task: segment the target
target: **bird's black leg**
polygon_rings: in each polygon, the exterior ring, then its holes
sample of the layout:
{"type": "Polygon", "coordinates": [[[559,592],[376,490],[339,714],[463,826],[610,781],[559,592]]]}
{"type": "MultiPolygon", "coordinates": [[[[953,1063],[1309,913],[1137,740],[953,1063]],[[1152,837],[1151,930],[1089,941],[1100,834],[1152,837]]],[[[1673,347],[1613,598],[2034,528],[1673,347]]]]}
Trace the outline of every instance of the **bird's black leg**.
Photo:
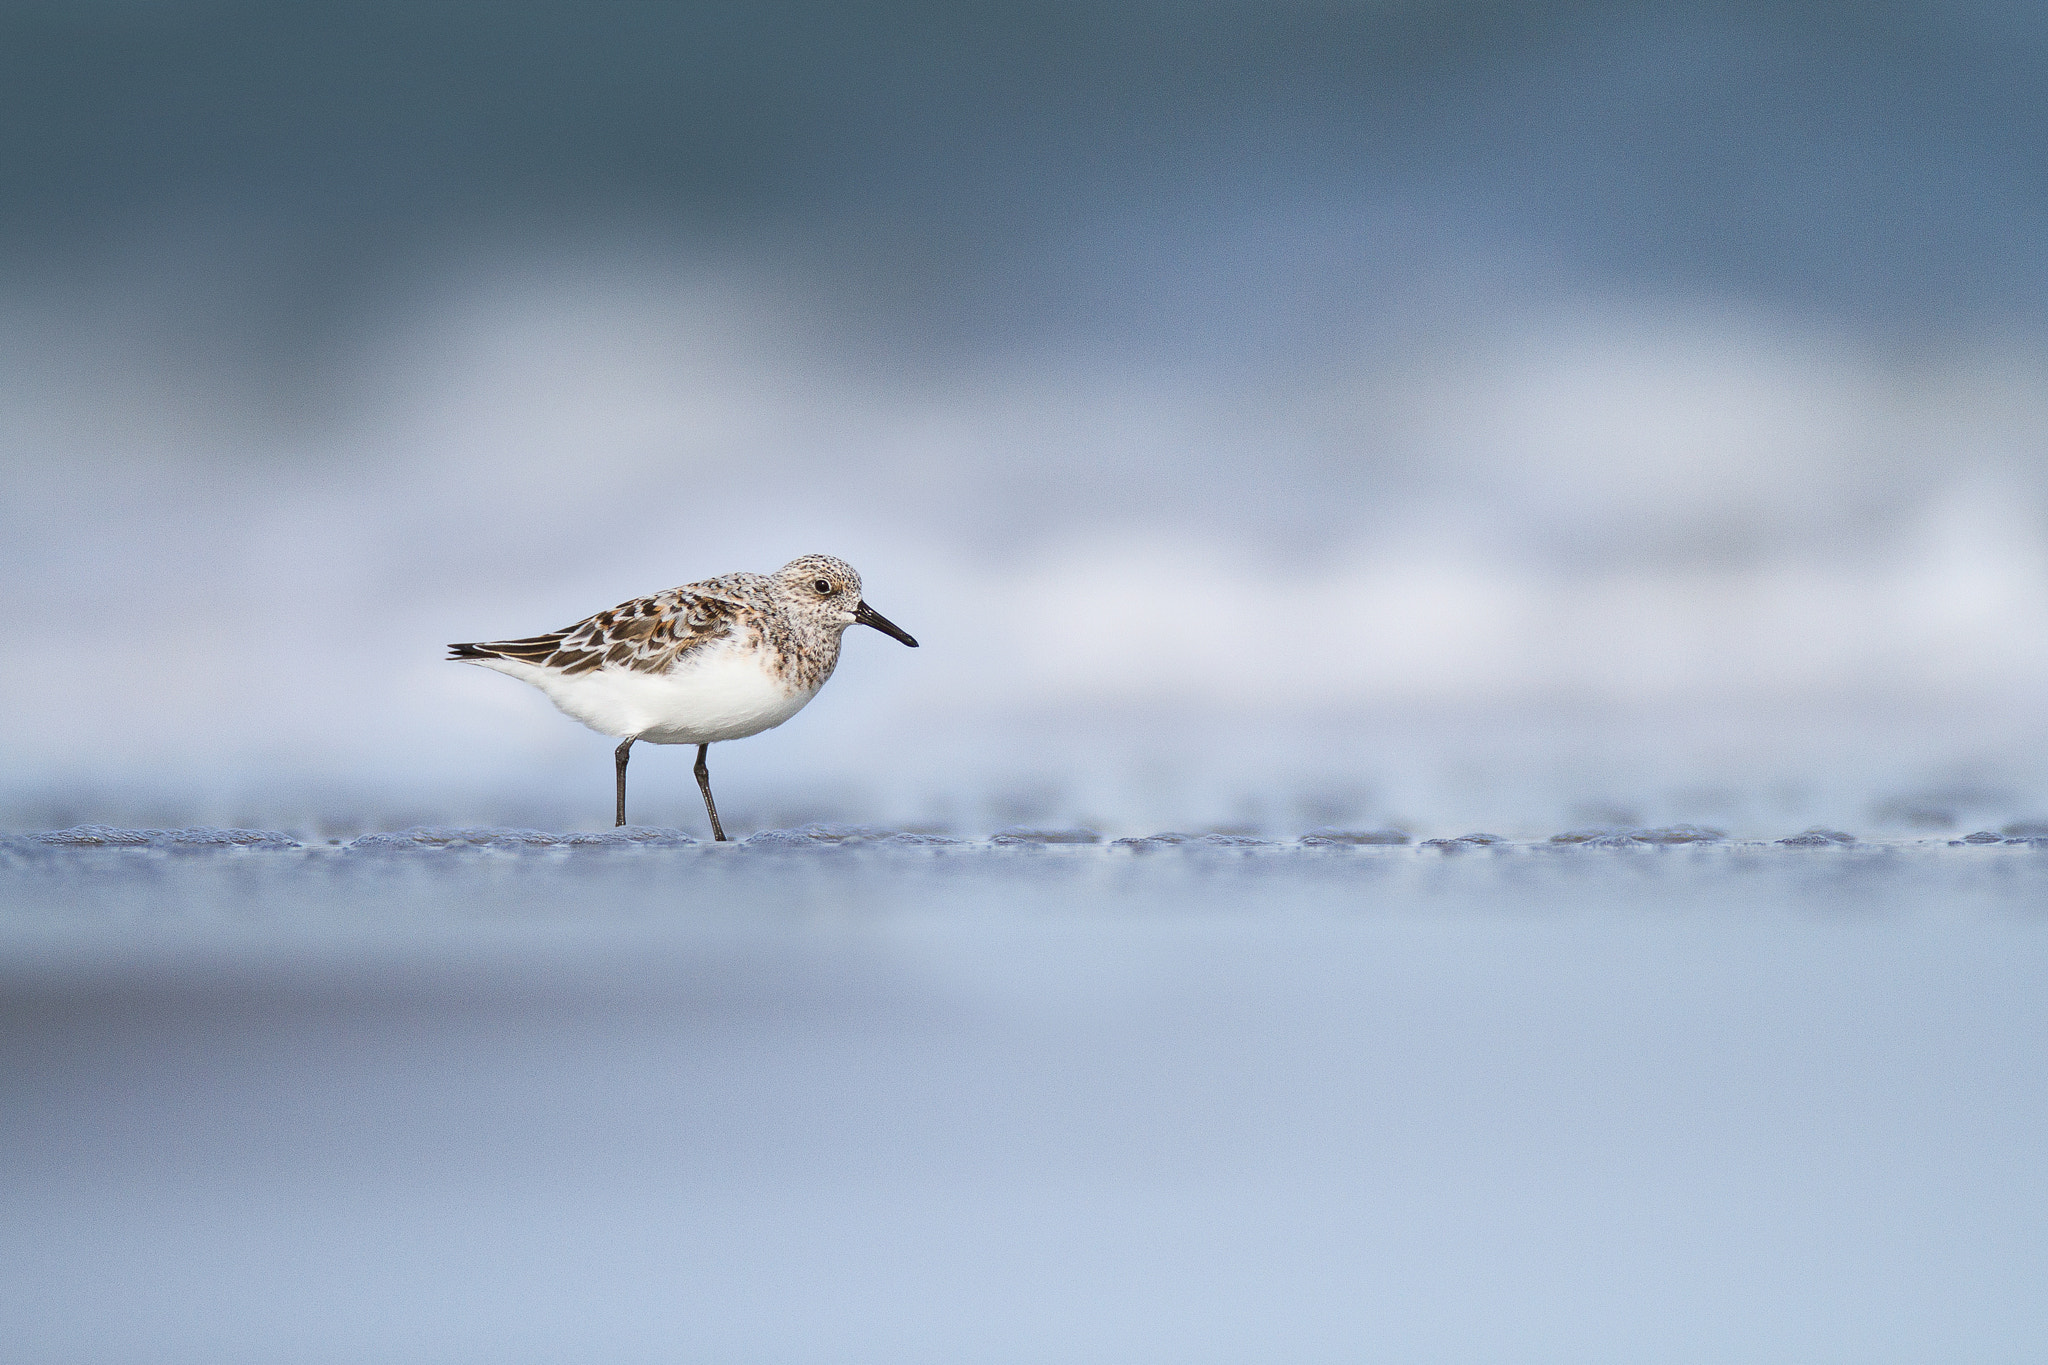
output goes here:
{"type": "Polygon", "coordinates": [[[630,748],[634,740],[628,737],[617,748],[615,752],[616,777],[617,781],[616,826],[623,827],[626,823],[626,779],[630,748]]]}
{"type": "Polygon", "coordinates": [[[710,788],[706,758],[708,744],[700,744],[694,771],[702,791],[714,836],[716,841],[727,841],[722,831],[710,788]]]}

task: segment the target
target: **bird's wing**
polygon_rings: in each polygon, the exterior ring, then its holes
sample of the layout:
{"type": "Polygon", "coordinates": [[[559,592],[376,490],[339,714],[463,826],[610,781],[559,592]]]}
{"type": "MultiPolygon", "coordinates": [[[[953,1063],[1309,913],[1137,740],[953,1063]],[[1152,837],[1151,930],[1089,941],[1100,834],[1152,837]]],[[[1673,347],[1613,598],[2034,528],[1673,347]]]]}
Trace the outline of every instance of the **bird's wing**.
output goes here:
{"type": "Polygon", "coordinates": [[[609,665],[658,674],[689,653],[731,635],[744,604],[724,596],[695,589],[695,584],[626,602],[558,631],[524,639],[450,645],[451,660],[509,659],[577,675],[609,665]]]}

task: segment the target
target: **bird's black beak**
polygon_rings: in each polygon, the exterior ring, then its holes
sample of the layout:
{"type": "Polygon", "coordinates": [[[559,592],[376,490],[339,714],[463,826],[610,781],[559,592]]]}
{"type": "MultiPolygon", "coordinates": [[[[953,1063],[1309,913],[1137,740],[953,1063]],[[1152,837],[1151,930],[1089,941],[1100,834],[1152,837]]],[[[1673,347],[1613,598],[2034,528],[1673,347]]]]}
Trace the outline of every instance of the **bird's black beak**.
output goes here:
{"type": "Polygon", "coordinates": [[[863,600],[857,604],[854,614],[855,622],[872,627],[912,648],[918,647],[918,643],[914,638],[879,614],[863,600]]]}

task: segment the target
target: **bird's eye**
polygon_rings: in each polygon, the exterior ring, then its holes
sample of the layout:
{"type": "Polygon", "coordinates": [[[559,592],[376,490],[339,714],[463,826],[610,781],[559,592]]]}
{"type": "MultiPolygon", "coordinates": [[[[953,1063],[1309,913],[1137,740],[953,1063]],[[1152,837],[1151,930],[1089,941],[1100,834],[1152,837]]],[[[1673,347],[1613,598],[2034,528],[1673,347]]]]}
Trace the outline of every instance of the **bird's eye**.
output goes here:
{"type": "Polygon", "coordinates": [[[832,584],[827,580],[818,578],[812,585],[815,591],[821,595],[830,595],[833,590],[832,584]]]}

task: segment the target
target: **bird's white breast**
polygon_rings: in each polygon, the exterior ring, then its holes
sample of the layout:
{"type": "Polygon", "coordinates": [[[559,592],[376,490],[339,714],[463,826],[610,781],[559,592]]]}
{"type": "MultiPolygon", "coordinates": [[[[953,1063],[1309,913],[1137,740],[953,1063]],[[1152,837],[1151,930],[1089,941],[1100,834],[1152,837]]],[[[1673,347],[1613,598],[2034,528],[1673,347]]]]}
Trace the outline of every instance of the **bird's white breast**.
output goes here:
{"type": "Polygon", "coordinates": [[[727,641],[693,652],[668,673],[651,673],[613,666],[573,675],[513,660],[495,658],[476,662],[538,686],[563,712],[602,734],[664,744],[701,744],[742,738],[779,725],[801,710],[817,691],[794,689],[774,674],[763,651],[727,641]]]}

